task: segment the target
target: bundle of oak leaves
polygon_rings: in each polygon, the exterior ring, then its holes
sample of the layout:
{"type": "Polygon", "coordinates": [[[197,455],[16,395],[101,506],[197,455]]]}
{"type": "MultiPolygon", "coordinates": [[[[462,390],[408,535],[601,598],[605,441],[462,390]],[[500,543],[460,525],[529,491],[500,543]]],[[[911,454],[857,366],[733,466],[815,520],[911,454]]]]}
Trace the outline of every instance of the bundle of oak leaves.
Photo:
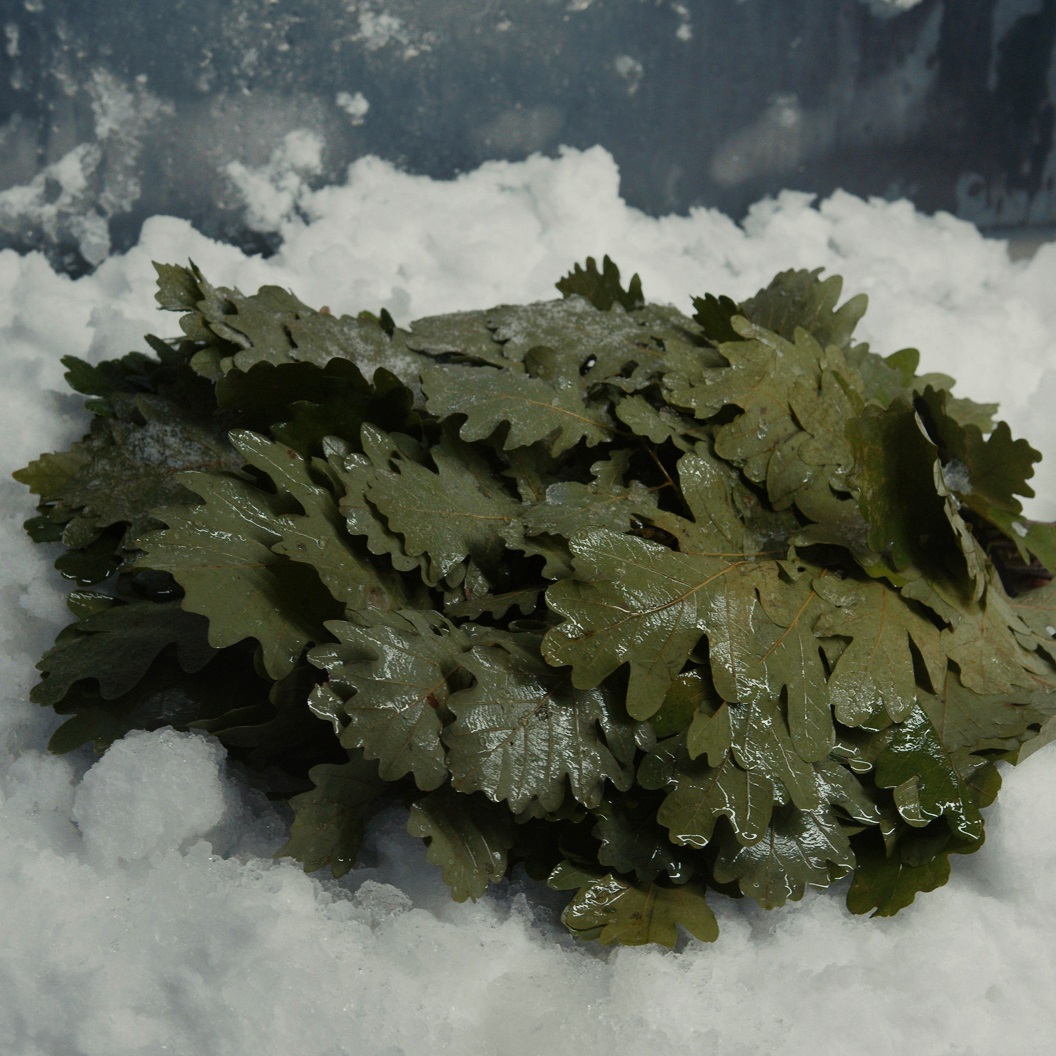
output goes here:
{"type": "Polygon", "coordinates": [[[15,474],[40,497],[32,538],[62,545],[57,567],[79,586],[68,599],[75,618],[42,659],[34,699],[68,717],[51,739],[53,751],[106,746],[132,729],[198,729],[216,736],[248,778],[293,805],[292,835],[279,853],[338,875],[352,868],[371,815],[399,803],[457,900],[475,898],[515,870],[570,894],[562,921],[574,934],[606,943],[675,943],[679,925],[703,941],[716,938],[713,892],[776,906],[851,873],[849,908],[888,916],[948,879],[951,855],[978,849],[1003,760],[1014,761],[1056,728],[1056,584],[1056,529],[1021,516],[1036,452],[981,405],[950,395],[951,378],[916,374],[918,354],[909,348],[882,358],[851,337],[866,298],[839,302],[841,280],[790,270],[743,304],[710,295],[694,300],[694,316],[644,301],[637,275],[625,289],[610,260],[588,261],[557,283],[564,299],[425,318],[402,330],[386,312],[339,318],[272,286],[252,296],[210,285],[195,267],[158,266],[160,307],[180,313],[183,336],[93,367],[69,356],[67,378],[94,416],[87,437],[15,474]]]}

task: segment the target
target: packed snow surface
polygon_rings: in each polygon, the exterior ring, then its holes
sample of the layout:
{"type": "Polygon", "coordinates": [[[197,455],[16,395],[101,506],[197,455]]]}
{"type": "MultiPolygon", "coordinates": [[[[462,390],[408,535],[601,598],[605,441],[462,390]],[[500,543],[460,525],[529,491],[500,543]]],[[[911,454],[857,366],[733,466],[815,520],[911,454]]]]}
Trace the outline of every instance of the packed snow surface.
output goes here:
{"type": "MultiPolygon", "coordinates": [[[[871,298],[862,332],[879,352],[919,346],[924,370],[953,374],[960,394],[1000,403],[1011,426],[1056,460],[1056,245],[1011,264],[1006,247],[949,216],[921,216],[907,203],[787,193],[757,205],[742,225],[710,211],[652,219],[625,206],[612,158],[601,148],[515,163],[491,163],[450,183],[407,175],[369,157],[352,165],[345,184],[311,192],[298,174],[312,170],[312,144],[307,136],[265,171],[240,173],[251,216],[282,234],[282,249],[270,259],[250,258],[169,217],[148,221],[137,246],[77,281],[53,272],[41,257],[0,253],[0,413],[2,570],[0,582],[0,1051],[18,1056],[302,1056],[492,1056],[716,1052],[728,1056],[813,1053],[1037,1056],[1056,1033],[1056,757],[1045,749],[1006,774],[1005,788],[987,815],[988,841],[980,853],[955,861],[953,881],[890,920],[851,917],[838,888],[768,914],[750,901],[713,900],[723,933],[714,946],[690,941],[677,952],[578,945],[557,925],[554,898],[538,886],[501,888],[476,904],[455,905],[396,817],[380,819],[363,866],[338,883],[270,858],[286,832],[282,817],[225,767],[222,751],[205,737],[168,731],[131,734],[104,755],[50,756],[44,747],[57,717],[28,703],[34,662],[64,623],[63,584],[21,529],[32,500],[8,475],[43,450],[60,449],[84,430],[87,417],[62,383],[61,353],[97,360],[142,347],[142,333],[174,334],[177,319],[154,312],[152,260],[197,263],[213,282],[249,290],[274,282],[338,313],[386,307],[401,324],[426,314],[554,297],[553,282],[575,262],[609,253],[628,274],[639,271],[647,297],[689,308],[691,296],[708,291],[744,298],[784,268],[822,266],[871,298]]],[[[1029,516],[1056,518],[1056,472],[1045,466],[1029,516]]]]}

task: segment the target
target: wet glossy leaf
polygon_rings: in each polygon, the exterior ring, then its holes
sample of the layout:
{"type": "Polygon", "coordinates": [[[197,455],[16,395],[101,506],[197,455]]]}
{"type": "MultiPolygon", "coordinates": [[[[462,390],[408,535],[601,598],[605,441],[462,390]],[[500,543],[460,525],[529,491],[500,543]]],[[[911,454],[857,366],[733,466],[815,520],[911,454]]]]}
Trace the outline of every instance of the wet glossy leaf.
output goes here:
{"type": "Polygon", "coordinates": [[[998,422],[984,439],[984,430],[972,422],[963,423],[953,414],[949,394],[928,386],[916,401],[926,427],[936,443],[941,457],[945,482],[961,504],[1000,529],[1026,555],[1026,530],[1022,520],[1022,504],[1016,496],[1033,497],[1034,491],[1027,482],[1034,473],[1034,465],[1042,456],[1023,439],[1013,440],[1009,426],[1004,422],[998,422]]]}
{"type": "Polygon", "coordinates": [[[851,639],[836,663],[829,682],[829,693],[836,718],[845,725],[854,727],[876,720],[885,713],[892,721],[901,722],[910,713],[921,691],[917,683],[913,649],[921,656],[932,679],[941,679],[947,667],[939,630],[923,612],[907,602],[895,591],[880,581],[827,579],[817,581],[817,589],[835,609],[821,616],[814,630],[821,637],[836,635],[851,639]]]}
{"type": "Polygon", "coordinates": [[[895,804],[901,816],[912,826],[924,826],[936,818],[944,816],[952,832],[966,840],[982,841],[982,820],[973,794],[956,768],[924,710],[918,707],[899,726],[893,738],[876,761],[875,779],[879,787],[894,789],[895,804]]]}
{"type": "Polygon", "coordinates": [[[876,833],[863,833],[855,842],[856,865],[853,879],[847,895],[847,905],[851,912],[858,914],[868,913],[872,916],[892,916],[913,902],[917,894],[933,890],[947,883],[951,872],[950,852],[961,847],[951,847],[947,841],[941,841],[937,851],[931,847],[922,855],[914,856],[911,849],[912,837],[908,837],[905,844],[908,854],[903,854],[903,843],[890,850],[885,849],[883,842],[876,833]]]}
{"type": "Polygon", "coordinates": [[[635,748],[629,722],[621,717],[615,693],[603,688],[579,689],[572,685],[568,671],[555,670],[540,657],[538,635],[493,632],[475,644],[463,661],[475,684],[452,695],[447,704],[455,719],[444,733],[453,785],[460,791],[481,791],[494,800],[505,800],[516,814],[536,803],[545,811],[557,811],[569,793],[586,807],[596,807],[609,783],[622,792],[629,788],[634,774],[629,764],[635,748]]]}
{"type": "Polygon", "coordinates": [[[871,406],[848,428],[855,453],[853,480],[862,514],[869,526],[868,543],[874,553],[882,555],[896,573],[908,573],[907,578],[923,578],[927,586],[926,594],[918,597],[946,618],[967,599],[978,599],[984,586],[963,549],[964,537],[958,539],[946,501],[937,488],[938,454],[912,404],[901,398],[882,411],[871,406]]]}
{"type": "Polygon", "coordinates": [[[469,640],[439,615],[410,611],[370,627],[338,622],[328,626],[339,642],[313,650],[310,656],[312,663],[328,672],[328,683],[315,692],[335,700],[348,721],[340,736],[346,748],[362,747],[368,758],[378,760],[380,776],[391,782],[411,773],[422,790],[439,788],[449,774],[440,735],[451,689],[451,680],[462,668],[469,640]]]}
{"type": "Polygon", "coordinates": [[[204,473],[187,474],[181,482],[204,500],[199,506],[163,508],[156,513],[169,527],[140,538],[142,567],[171,573],[185,591],[184,608],[209,618],[209,641],[219,649],[251,637],[260,642],[266,669],[274,679],[289,673],[307,644],[330,639],[323,622],[341,615],[344,605],[357,609],[391,608],[402,599],[400,585],[380,575],[369,562],[354,553],[352,540],[343,533],[335,499],[312,482],[298,453],[250,433],[236,438],[244,459],[289,489],[272,495],[242,479],[204,473]]]}
{"type": "MultiPolygon", "coordinates": [[[[429,448],[433,468],[407,458],[392,458],[388,469],[376,468],[366,476],[365,499],[383,516],[388,531],[402,537],[402,553],[422,563],[426,582],[434,586],[444,578],[456,586],[464,576],[467,558],[486,568],[497,565],[506,550],[501,533],[517,516],[519,503],[504,488],[485,459],[455,437],[429,448]]],[[[345,512],[354,496],[350,493],[345,512]]]]}
{"type": "Polygon", "coordinates": [[[729,754],[718,765],[709,765],[701,759],[690,760],[683,743],[677,738],[659,744],[645,759],[639,768],[638,781],[644,788],[668,791],[657,815],[658,822],[669,830],[672,843],[702,849],[712,841],[717,821],[723,816],[727,818],[739,843],[747,845],[759,840],[767,828],[775,803],[784,801],[785,793],[768,774],[742,769],[729,754]]]}
{"type": "Polygon", "coordinates": [[[831,811],[821,809],[808,811],[780,806],[775,812],[767,829],[759,840],[749,845],[726,843],[719,852],[714,871],[715,879],[721,883],[737,882],[742,892],[758,901],[765,908],[773,908],[802,897],[808,885],[824,887],[848,872],[855,862],[847,834],[831,811]]]}
{"type": "Polygon", "coordinates": [[[599,840],[598,863],[626,875],[633,874],[639,882],[650,882],[662,873],[677,881],[684,880],[689,873],[685,858],[671,842],[666,832],[657,821],[657,803],[651,798],[641,801],[624,799],[601,802],[592,812],[597,821],[591,832],[599,840]]]}
{"type": "Polygon", "coordinates": [[[577,889],[576,896],[562,914],[562,921],[572,934],[587,938],[596,938],[603,944],[643,945],[650,942],[673,948],[677,940],[679,925],[700,941],[711,942],[718,938],[718,926],[701,887],[692,883],[677,886],[658,883],[635,885],[613,874],[599,875],[580,870],[565,863],[551,874],[549,885],[559,890],[577,889]]]}

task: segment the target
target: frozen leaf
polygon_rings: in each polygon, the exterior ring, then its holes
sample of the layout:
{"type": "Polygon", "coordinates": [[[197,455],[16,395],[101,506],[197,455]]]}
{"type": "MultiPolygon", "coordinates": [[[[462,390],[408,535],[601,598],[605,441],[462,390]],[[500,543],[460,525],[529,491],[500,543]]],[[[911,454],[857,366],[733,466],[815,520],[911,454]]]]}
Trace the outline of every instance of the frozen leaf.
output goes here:
{"type": "Polygon", "coordinates": [[[496,338],[485,313],[478,311],[467,311],[414,320],[405,339],[411,349],[446,362],[488,364],[501,369],[520,369],[505,354],[501,343],[496,338]]]}
{"type": "Polygon", "coordinates": [[[201,282],[202,274],[192,261],[188,267],[155,262],[153,266],[157,274],[157,289],[155,298],[161,308],[166,310],[187,312],[195,309],[202,296],[201,282]]]}
{"type": "Polygon", "coordinates": [[[605,381],[626,381],[639,367],[654,369],[661,360],[661,351],[648,328],[638,318],[619,309],[600,312],[578,296],[570,299],[496,308],[486,314],[496,342],[500,340],[507,365],[517,363],[530,375],[544,379],[559,387],[577,387],[585,396],[591,388],[605,381]]]}
{"type": "Polygon", "coordinates": [[[65,452],[43,455],[13,475],[41,498],[39,507],[46,523],[66,527],[65,539],[70,547],[85,550],[97,541],[107,554],[132,547],[134,538],[144,528],[158,524],[149,511],[156,506],[190,499],[179,478],[182,471],[198,469],[235,471],[240,461],[227,439],[227,423],[214,415],[215,403],[207,385],[204,391],[177,356],[170,363],[147,367],[129,358],[92,369],[71,358],[67,360],[78,386],[101,395],[89,434],[65,452]],[[121,529],[104,543],[100,534],[114,525],[121,529]]]}

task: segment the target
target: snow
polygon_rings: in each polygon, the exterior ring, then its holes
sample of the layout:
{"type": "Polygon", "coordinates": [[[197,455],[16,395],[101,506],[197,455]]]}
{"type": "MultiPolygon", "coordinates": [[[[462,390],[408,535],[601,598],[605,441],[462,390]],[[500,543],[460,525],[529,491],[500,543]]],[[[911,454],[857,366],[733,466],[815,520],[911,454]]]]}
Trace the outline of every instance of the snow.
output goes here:
{"type": "MultiPolygon", "coordinates": [[[[250,214],[281,236],[281,249],[267,260],[205,238],[184,221],[155,216],[132,249],[76,280],[54,273],[41,256],[0,252],[0,445],[5,467],[0,485],[0,917],[0,1050],[21,1056],[130,1056],[142,1054],[416,1056],[447,1051],[465,1056],[718,1051],[727,1056],[854,1051],[862,1056],[1037,1055],[1056,1030],[1056,916],[1056,781],[1052,750],[1042,750],[1006,774],[1005,788],[987,815],[988,844],[955,864],[952,882],[890,920],[854,918],[835,889],[769,914],[752,904],[713,900],[723,934],[714,946],[689,941],[677,952],[578,945],[555,922],[556,897],[535,885],[504,886],[476,903],[454,904],[395,815],[379,819],[361,867],[338,883],[271,857],[287,830],[282,816],[235,772],[208,738],[169,731],[130,734],[98,761],[85,751],[57,759],[44,748],[59,719],[27,702],[36,660],[66,619],[61,582],[19,526],[33,506],[9,471],[81,434],[87,418],[62,384],[61,353],[97,360],[140,347],[139,334],[176,332],[176,318],[154,311],[152,261],[195,261],[213,282],[250,290],[274,282],[338,313],[386,307],[401,324],[428,314],[553,297],[553,282],[578,260],[609,253],[627,275],[639,271],[647,297],[688,308],[691,296],[705,291],[747,297],[782,268],[822,266],[871,298],[861,332],[882,353],[916,343],[924,370],[954,374],[959,394],[999,402],[1014,431],[1056,459],[1055,245],[1013,264],[1005,246],[950,216],[923,216],[906,203],[785,193],[756,205],[742,226],[710,210],[653,219],[624,205],[614,160],[602,148],[486,165],[447,183],[405,174],[374,158],[355,162],[342,185],[311,189],[318,144],[308,135],[288,138],[269,166],[236,174],[250,214]]],[[[1056,474],[1044,463],[1030,517],[1056,518],[1056,474]]],[[[398,29],[374,22],[375,40],[398,29]]]]}

